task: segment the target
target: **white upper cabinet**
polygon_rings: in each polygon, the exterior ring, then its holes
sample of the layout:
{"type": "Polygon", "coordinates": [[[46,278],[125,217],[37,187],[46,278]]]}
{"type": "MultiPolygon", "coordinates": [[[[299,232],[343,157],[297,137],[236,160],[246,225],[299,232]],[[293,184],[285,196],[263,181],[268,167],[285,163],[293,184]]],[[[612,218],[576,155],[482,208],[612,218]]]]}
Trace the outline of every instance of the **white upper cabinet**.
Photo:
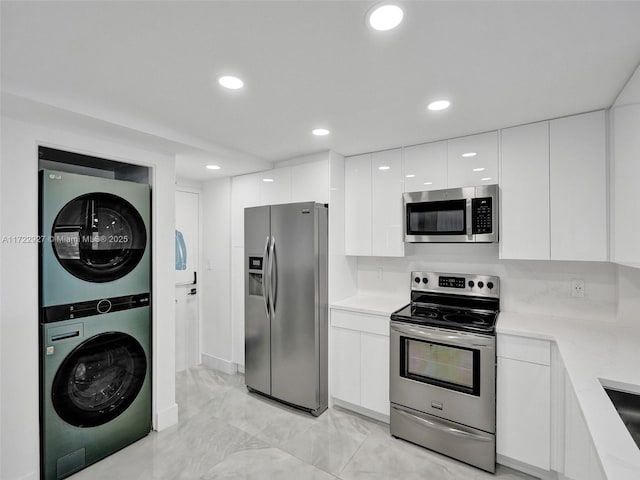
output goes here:
{"type": "Polygon", "coordinates": [[[231,203],[232,215],[231,219],[232,225],[232,246],[237,247],[244,247],[244,208],[256,206],[260,204],[260,179],[258,174],[251,174],[232,177],[232,184],[231,203]]]}
{"type": "Polygon", "coordinates": [[[447,188],[447,141],[436,142],[407,147],[403,148],[404,168],[404,192],[410,192],[443,189],[447,188]]]}
{"type": "Polygon", "coordinates": [[[550,258],[549,168],[549,121],[504,129],[501,133],[502,155],[501,159],[500,230],[500,241],[501,259],[528,259],[541,260],[550,258]]]}
{"type": "Polygon", "coordinates": [[[454,188],[498,183],[498,135],[495,131],[482,134],[474,135],[452,139],[447,141],[448,188],[454,188]]]}
{"type": "Polygon", "coordinates": [[[550,216],[551,242],[550,259],[555,260],[575,260],[606,261],[608,257],[607,236],[607,203],[606,120],[604,110],[590,113],[551,120],[549,124],[550,156],[550,216]]]}
{"type": "Polygon", "coordinates": [[[328,161],[318,161],[296,165],[291,167],[291,202],[301,202],[314,201],[320,203],[329,203],[329,168],[328,161]]]}
{"type": "Polygon", "coordinates": [[[282,204],[291,202],[291,192],[292,188],[291,179],[291,167],[282,167],[258,173],[260,180],[260,204],[265,205],[282,204]]]}
{"type": "Polygon", "coordinates": [[[345,158],[345,255],[372,256],[372,189],[371,154],[367,154],[345,158]]]}
{"type": "Polygon", "coordinates": [[[640,269],[640,209],[638,209],[638,182],[640,178],[640,104],[630,104],[612,108],[612,207],[611,211],[612,229],[612,261],[640,269]]]}
{"type": "Polygon", "coordinates": [[[402,177],[402,149],[396,149],[371,154],[372,198],[372,256],[403,256],[404,250],[402,231],[403,204],[402,199],[403,186],[402,177]]]}

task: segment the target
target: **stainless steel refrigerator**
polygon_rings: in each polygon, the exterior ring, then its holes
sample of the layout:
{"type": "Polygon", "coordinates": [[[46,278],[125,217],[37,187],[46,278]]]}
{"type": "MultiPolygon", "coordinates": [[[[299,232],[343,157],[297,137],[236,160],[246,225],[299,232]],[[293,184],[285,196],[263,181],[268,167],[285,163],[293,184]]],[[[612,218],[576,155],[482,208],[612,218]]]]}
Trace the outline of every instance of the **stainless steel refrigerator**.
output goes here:
{"type": "Polygon", "coordinates": [[[327,206],[311,202],[245,208],[244,224],[245,228],[245,382],[250,391],[258,392],[294,406],[304,409],[317,416],[327,409],[327,355],[328,333],[327,278],[328,247],[327,206]]]}

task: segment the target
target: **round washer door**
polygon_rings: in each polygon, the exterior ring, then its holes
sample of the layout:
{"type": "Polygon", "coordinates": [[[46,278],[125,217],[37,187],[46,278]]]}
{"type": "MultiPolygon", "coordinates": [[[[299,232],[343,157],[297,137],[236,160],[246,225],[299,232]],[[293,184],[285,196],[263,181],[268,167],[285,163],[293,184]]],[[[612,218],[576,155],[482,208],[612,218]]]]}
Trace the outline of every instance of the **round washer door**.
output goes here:
{"type": "Polygon", "coordinates": [[[147,360],[143,349],[139,342],[131,336],[120,332],[109,332],[94,336],[76,347],[65,359],[56,373],[52,386],[52,403],[57,413],[65,422],[78,427],[93,427],[107,423],[123,413],[132,403],[142,388],[147,370],[147,360]]]}
{"type": "Polygon", "coordinates": [[[116,280],[130,273],[140,261],[146,248],[147,236],[143,219],[133,205],[121,197],[106,193],[92,193],[77,197],[69,202],[61,209],[53,223],[51,235],[53,250],[59,262],[69,273],[82,280],[99,283],[116,280]]]}

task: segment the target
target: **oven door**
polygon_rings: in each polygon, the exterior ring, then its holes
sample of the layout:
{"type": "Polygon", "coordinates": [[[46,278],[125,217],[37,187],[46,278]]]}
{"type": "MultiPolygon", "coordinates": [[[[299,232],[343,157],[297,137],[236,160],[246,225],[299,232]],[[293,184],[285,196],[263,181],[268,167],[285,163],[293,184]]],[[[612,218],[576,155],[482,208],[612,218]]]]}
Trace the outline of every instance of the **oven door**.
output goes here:
{"type": "Polygon", "coordinates": [[[392,321],[390,340],[390,402],[491,433],[495,433],[495,336],[476,334],[396,322],[392,321]]]}

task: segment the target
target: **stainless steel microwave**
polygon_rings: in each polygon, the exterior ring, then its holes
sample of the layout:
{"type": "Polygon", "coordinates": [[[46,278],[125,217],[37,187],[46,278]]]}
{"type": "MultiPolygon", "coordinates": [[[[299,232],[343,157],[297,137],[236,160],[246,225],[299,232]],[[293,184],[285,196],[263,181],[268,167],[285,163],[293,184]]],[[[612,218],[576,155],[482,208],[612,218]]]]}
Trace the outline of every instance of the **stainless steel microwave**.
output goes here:
{"type": "Polygon", "coordinates": [[[419,192],[403,193],[404,215],[404,241],[410,243],[494,243],[498,241],[498,184],[419,192]]]}

